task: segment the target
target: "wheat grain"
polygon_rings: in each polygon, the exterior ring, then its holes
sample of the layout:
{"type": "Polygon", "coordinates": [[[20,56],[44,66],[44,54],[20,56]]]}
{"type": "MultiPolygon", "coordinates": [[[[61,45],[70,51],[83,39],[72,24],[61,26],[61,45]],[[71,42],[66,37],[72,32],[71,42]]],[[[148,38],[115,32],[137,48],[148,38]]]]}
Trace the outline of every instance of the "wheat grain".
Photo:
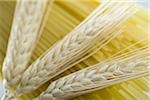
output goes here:
{"type": "Polygon", "coordinates": [[[40,100],[58,100],[69,99],[69,98],[83,94],[96,90],[109,86],[116,83],[125,81],[126,80],[132,79],[143,76],[149,74],[147,70],[146,72],[148,65],[148,59],[146,55],[140,54],[142,55],[131,57],[125,60],[113,60],[108,62],[97,64],[88,68],[82,70],[57,80],[51,83],[47,89],[47,90],[42,93],[37,99],[40,100]]]}
{"type": "Polygon", "coordinates": [[[89,48],[93,47],[95,43],[100,42],[103,38],[110,34],[122,23],[131,15],[134,13],[130,13],[135,10],[135,6],[133,2],[124,3],[122,2],[105,2],[99,7],[86,19],[70,33],[64,38],[59,42],[53,46],[44,54],[38,59],[27,69],[23,75],[23,77],[20,84],[17,88],[17,93],[15,94],[19,94],[33,91],[37,88],[42,84],[67,69],[71,67],[72,66],[64,66],[69,64],[69,65],[73,63],[84,56],[88,53],[89,48]]]}
{"type": "Polygon", "coordinates": [[[46,10],[47,0],[42,0],[44,1],[38,0],[20,0],[22,1],[17,1],[16,9],[12,27],[8,45],[7,50],[7,54],[3,64],[3,81],[6,88],[6,89],[15,87],[19,82],[21,78],[22,73],[26,70],[27,66],[28,63],[33,50],[37,40],[39,36],[39,33],[42,21],[43,21],[43,16],[46,10]]]}

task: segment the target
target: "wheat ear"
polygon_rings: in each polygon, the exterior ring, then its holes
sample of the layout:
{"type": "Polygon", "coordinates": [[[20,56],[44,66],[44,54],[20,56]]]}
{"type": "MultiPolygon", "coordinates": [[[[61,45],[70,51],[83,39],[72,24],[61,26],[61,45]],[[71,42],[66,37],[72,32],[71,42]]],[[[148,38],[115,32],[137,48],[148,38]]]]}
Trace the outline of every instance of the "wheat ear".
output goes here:
{"type": "Polygon", "coordinates": [[[3,80],[6,89],[14,87],[18,84],[22,76],[21,76],[24,71],[26,70],[27,66],[28,63],[33,50],[37,40],[39,36],[39,33],[42,21],[43,21],[43,16],[46,11],[47,5],[47,0],[18,0],[17,3],[14,18],[10,36],[8,45],[7,50],[7,54],[3,64],[3,80]]]}
{"type": "Polygon", "coordinates": [[[117,27],[126,20],[129,16],[133,14],[132,12],[135,11],[135,3],[131,2],[124,2],[126,3],[120,2],[105,2],[101,5],[89,16],[78,26],[70,33],[59,42],[56,44],[51,48],[44,54],[39,58],[27,69],[23,75],[20,85],[17,88],[17,94],[25,93],[30,92],[36,89],[45,82],[57,75],[71,67],[69,65],[73,63],[78,60],[84,56],[89,52],[89,48],[93,47],[95,43],[100,42],[102,38],[113,32],[116,27],[117,27]],[[66,66],[64,65],[68,65],[69,66],[66,66]]]}
{"type": "Polygon", "coordinates": [[[148,60],[147,55],[143,54],[140,55],[127,58],[129,59],[123,60],[115,60],[108,62],[97,64],[93,66],[87,68],[62,78],[55,81],[50,84],[46,91],[45,91],[36,99],[41,100],[60,100],[67,99],[83,94],[99,89],[127,80],[136,78],[149,74],[148,71],[148,60]]]}

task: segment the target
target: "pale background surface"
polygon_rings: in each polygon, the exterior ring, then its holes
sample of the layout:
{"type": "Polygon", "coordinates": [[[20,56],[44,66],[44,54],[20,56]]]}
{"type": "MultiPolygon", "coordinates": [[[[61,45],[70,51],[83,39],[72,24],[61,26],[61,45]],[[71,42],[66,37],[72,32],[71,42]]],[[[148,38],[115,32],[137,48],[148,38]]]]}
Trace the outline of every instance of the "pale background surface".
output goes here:
{"type": "MultiPolygon", "coordinates": [[[[138,0],[140,4],[141,4],[148,8],[149,10],[150,8],[150,0],[138,0]]],[[[2,82],[0,80],[0,100],[1,100],[4,92],[4,89],[2,85],[2,82]]],[[[145,94],[150,95],[150,93],[147,93],[145,94]]]]}

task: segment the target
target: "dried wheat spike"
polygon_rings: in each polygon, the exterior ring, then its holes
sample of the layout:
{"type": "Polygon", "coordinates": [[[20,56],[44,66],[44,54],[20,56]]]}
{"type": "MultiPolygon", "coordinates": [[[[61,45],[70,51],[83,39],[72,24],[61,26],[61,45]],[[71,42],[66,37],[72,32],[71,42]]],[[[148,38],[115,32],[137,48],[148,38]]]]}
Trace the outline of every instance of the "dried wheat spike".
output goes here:
{"type": "Polygon", "coordinates": [[[20,85],[17,88],[17,94],[25,93],[30,92],[36,89],[45,82],[64,71],[71,67],[70,65],[84,56],[89,52],[88,50],[95,45],[95,43],[99,42],[105,37],[110,34],[114,32],[114,29],[116,32],[116,27],[117,27],[121,24],[130,16],[134,13],[135,9],[135,3],[133,2],[105,2],[102,4],[92,13],[78,26],[70,33],[60,41],[51,48],[44,54],[39,58],[27,69],[23,75],[20,85]]]}
{"type": "Polygon", "coordinates": [[[129,58],[125,60],[115,60],[108,62],[101,63],[82,70],[57,80],[51,83],[47,89],[47,90],[42,93],[37,99],[40,100],[65,100],[76,96],[90,92],[96,90],[112,85],[117,83],[122,82],[126,80],[137,78],[148,74],[148,59],[147,55],[141,55],[139,56],[134,56],[129,58]]]}
{"type": "Polygon", "coordinates": [[[43,20],[43,16],[46,10],[47,2],[48,4],[47,0],[18,0],[17,3],[16,7],[15,14],[11,31],[8,45],[6,57],[3,64],[3,81],[6,88],[6,89],[15,87],[19,82],[22,76],[21,76],[24,71],[26,70],[27,66],[28,63],[33,50],[37,40],[39,36],[39,30],[41,26],[41,24],[43,20]]]}

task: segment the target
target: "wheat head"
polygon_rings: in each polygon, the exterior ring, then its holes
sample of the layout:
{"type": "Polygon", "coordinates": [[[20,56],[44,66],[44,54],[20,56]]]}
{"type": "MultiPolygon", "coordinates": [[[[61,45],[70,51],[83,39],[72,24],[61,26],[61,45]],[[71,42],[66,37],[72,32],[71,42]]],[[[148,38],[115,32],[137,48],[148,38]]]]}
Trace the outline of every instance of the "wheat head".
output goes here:
{"type": "Polygon", "coordinates": [[[150,73],[148,73],[148,59],[147,55],[143,54],[135,56],[129,57],[125,60],[114,60],[116,59],[102,63],[97,64],[90,67],[74,73],[70,75],[66,76],[51,83],[47,89],[36,99],[38,100],[63,100],[69,99],[76,96],[90,92],[96,90],[101,89],[108,86],[127,80],[136,78],[141,77],[150,73]]]}
{"type": "Polygon", "coordinates": [[[100,42],[103,37],[108,35],[112,33],[119,25],[125,21],[128,17],[134,13],[135,9],[135,4],[132,2],[125,2],[127,3],[119,2],[105,2],[100,6],[91,14],[78,26],[64,38],[53,46],[44,54],[39,58],[26,70],[18,87],[17,86],[16,94],[20,94],[30,92],[36,89],[45,82],[57,75],[71,67],[69,65],[78,60],[84,56],[89,52],[88,50],[96,44],[94,43],[100,42]],[[69,66],[64,66],[67,65],[69,66]]]}
{"type": "Polygon", "coordinates": [[[27,65],[30,59],[30,57],[31,55],[37,40],[39,36],[39,29],[40,29],[43,18],[43,16],[46,10],[47,0],[42,0],[44,1],[38,0],[18,0],[17,3],[14,18],[12,27],[11,31],[8,45],[7,50],[7,54],[3,64],[3,81],[6,89],[10,88],[14,88],[19,82],[22,76],[22,73],[27,69],[27,65]]]}

